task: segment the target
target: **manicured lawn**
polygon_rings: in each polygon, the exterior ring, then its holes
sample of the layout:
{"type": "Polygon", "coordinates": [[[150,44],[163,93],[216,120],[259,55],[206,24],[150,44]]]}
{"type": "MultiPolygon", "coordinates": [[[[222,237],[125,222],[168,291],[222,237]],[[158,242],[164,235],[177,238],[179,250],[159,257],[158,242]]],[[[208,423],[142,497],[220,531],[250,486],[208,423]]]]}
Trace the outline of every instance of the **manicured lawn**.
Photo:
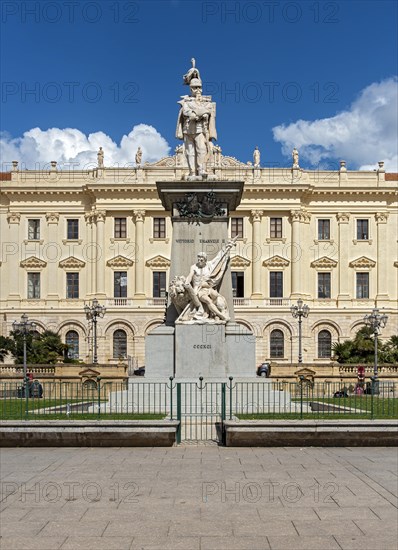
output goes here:
{"type": "MultiPolygon", "coordinates": [[[[69,415],[64,412],[57,412],[35,413],[34,411],[40,409],[58,407],[68,404],[85,403],[80,399],[70,399],[66,400],[29,398],[28,403],[28,419],[33,420],[95,420],[99,418],[98,413],[76,412],[71,411],[69,415]]],[[[0,399],[0,420],[20,420],[25,419],[25,398],[16,399],[10,398],[6,399],[0,399]]],[[[113,413],[101,413],[100,419],[116,420],[127,419],[134,420],[159,420],[165,418],[166,414],[113,413]]],[[[91,400],[85,402],[95,406],[99,402],[91,400]]]]}

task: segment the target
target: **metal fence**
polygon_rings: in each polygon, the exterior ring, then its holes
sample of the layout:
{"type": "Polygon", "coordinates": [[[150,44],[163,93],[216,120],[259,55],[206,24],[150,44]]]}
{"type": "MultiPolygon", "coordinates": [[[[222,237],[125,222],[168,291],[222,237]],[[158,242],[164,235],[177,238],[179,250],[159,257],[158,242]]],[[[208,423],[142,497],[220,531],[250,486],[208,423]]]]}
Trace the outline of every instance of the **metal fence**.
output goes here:
{"type": "Polygon", "coordinates": [[[95,419],[167,419],[180,420],[178,440],[195,441],[222,440],[224,420],[255,419],[327,419],[350,418],[355,419],[398,418],[398,383],[373,381],[360,385],[343,386],[341,382],[280,382],[259,378],[253,381],[235,381],[231,378],[224,382],[206,381],[201,378],[196,382],[179,382],[173,379],[163,382],[151,382],[144,379],[131,378],[125,382],[110,382],[94,379],[84,383],[55,381],[47,382],[0,382],[0,420],[24,420],[67,419],[72,420],[95,419]]]}

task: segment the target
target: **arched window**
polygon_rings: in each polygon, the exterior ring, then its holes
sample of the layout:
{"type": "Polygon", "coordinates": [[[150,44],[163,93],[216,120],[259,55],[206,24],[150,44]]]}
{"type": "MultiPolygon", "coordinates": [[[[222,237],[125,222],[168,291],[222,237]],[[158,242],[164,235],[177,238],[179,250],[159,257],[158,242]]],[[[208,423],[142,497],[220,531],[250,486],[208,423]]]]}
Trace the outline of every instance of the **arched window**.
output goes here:
{"type": "Polygon", "coordinates": [[[331,351],[332,340],[331,333],[327,330],[323,330],[319,332],[318,337],[318,357],[321,358],[330,358],[332,349],[331,351]]]}
{"type": "Polygon", "coordinates": [[[125,358],[127,355],[127,333],[123,330],[119,329],[114,332],[113,337],[113,358],[117,359],[121,358],[125,358]]]}
{"type": "Polygon", "coordinates": [[[270,339],[270,358],[284,357],[284,335],[282,331],[278,329],[276,329],[271,332],[270,339]]]}
{"type": "Polygon", "coordinates": [[[65,342],[68,347],[67,353],[67,357],[71,359],[78,359],[79,357],[79,337],[78,333],[74,330],[71,330],[66,333],[66,337],[65,342]]]}

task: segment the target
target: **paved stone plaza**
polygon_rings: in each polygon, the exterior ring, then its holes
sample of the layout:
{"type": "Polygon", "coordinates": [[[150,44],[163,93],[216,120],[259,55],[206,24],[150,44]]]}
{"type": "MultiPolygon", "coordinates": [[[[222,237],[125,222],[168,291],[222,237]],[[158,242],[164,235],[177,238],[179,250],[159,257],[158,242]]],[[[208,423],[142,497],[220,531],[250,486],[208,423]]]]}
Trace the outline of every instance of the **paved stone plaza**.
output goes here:
{"type": "Polygon", "coordinates": [[[185,549],[245,549],[318,550],[339,549],[384,550],[397,549],[397,448],[224,448],[211,445],[189,445],[171,448],[3,448],[1,455],[2,516],[0,549],[76,550],[81,549],[185,549]]]}

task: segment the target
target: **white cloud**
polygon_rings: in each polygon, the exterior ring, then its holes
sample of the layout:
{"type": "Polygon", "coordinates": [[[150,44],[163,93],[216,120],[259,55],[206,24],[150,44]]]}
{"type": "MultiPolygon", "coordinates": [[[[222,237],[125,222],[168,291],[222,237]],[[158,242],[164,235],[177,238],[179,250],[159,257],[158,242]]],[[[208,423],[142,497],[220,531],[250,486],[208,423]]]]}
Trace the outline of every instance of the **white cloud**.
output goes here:
{"type": "Polygon", "coordinates": [[[0,157],[2,170],[10,169],[11,160],[19,160],[21,169],[25,167],[29,169],[42,168],[52,160],[56,160],[61,168],[65,164],[75,163],[75,169],[96,165],[97,159],[97,153],[100,146],[102,146],[105,154],[104,161],[105,166],[111,166],[116,165],[123,166],[134,163],[135,154],[139,145],[143,152],[143,161],[153,162],[169,154],[170,148],[167,142],[154,127],[144,124],[135,125],[129,134],[122,137],[119,145],[103,132],[95,132],[87,136],[78,129],[70,128],[61,129],[53,128],[44,131],[39,128],[34,128],[24,133],[22,137],[13,138],[6,134],[2,134],[0,138],[0,157]]]}
{"type": "Polygon", "coordinates": [[[333,117],[313,121],[299,120],[288,125],[280,125],[273,128],[274,139],[282,144],[282,153],[290,156],[293,147],[298,147],[300,154],[300,158],[306,160],[312,165],[316,165],[327,159],[336,161],[343,159],[347,161],[347,167],[352,169],[371,170],[377,167],[377,161],[384,160],[386,170],[392,172],[398,172],[398,145],[397,140],[398,118],[398,79],[394,77],[379,82],[373,83],[361,91],[358,97],[347,110],[340,113],[333,117]]]}

